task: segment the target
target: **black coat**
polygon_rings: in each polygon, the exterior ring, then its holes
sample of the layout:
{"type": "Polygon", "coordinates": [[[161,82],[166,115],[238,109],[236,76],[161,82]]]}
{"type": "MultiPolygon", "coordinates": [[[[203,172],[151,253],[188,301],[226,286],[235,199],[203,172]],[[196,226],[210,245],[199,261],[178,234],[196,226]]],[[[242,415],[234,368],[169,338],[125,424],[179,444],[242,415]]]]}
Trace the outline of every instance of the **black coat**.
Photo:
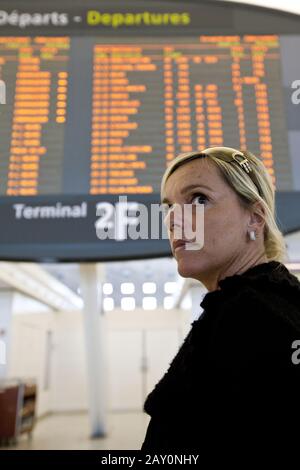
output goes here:
{"type": "Polygon", "coordinates": [[[299,340],[300,350],[300,284],[296,276],[292,275],[284,265],[275,260],[252,267],[243,273],[227,277],[219,282],[220,289],[207,293],[201,303],[204,310],[199,319],[193,322],[190,331],[166,373],[146,399],[144,409],[151,417],[144,442],[141,451],[148,452],[210,451],[220,452],[225,448],[227,453],[243,447],[250,452],[266,446],[267,440],[272,442],[273,448],[282,444],[284,437],[291,443],[294,431],[292,425],[300,426],[300,365],[297,360],[297,349],[292,349],[293,342],[299,340]]]}

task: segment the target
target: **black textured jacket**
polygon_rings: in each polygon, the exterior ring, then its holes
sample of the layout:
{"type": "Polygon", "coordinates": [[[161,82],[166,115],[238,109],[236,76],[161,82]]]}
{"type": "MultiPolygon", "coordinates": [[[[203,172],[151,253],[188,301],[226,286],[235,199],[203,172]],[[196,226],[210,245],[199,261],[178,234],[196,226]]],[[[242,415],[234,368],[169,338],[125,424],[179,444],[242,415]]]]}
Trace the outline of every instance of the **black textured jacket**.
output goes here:
{"type": "Polygon", "coordinates": [[[227,453],[243,447],[250,453],[272,441],[273,450],[282,445],[283,439],[290,443],[294,433],[293,423],[300,427],[299,415],[300,401],[300,363],[298,366],[297,339],[300,347],[300,284],[296,276],[292,275],[284,265],[275,260],[252,267],[243,273],[227,277],[219,282],[220,289],[207,293],[201,303],[204,310],[199,319],[193,322],[190,331],[166,373],[146,399],[144,409],[151,417],[142,448],[143,452],[182,451],[213,452],[218,453],[225,449],[227,453]]]}

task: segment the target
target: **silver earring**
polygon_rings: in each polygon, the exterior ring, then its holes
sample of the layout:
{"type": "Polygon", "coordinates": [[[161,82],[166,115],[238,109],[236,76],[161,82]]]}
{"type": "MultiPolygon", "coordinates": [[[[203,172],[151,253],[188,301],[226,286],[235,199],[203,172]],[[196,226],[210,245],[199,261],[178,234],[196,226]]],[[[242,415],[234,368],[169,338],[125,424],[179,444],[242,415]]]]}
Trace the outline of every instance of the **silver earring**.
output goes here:
{"type": "Polygon", "coordinates": [[[252,241],[256,240],[256,234],[254,230],[253,230],[249,232],[250,240],[254,240],[252,241]]]}

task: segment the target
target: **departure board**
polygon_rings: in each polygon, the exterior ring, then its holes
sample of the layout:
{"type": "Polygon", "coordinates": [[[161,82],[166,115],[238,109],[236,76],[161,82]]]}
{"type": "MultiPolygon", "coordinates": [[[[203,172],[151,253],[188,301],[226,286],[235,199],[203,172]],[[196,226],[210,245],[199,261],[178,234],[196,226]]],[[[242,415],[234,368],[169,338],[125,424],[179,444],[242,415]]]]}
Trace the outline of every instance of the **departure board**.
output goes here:
{"type": "Polygon", "coordinates": [[[162,174],[168,162],[178,154],[207,147],[228,145],[242,149],[247,148],[262,158],[278,189],[293,189],[292,170],[286,155],[288,144],[281,75],[280,38],[275,35],[265,36],[246,35],[242,36],[203,36],[181,40],[174,38],[155,38],[150,43],[139,38],[119,44],[107,43],[96,38],[44,37],[0,37],[0,61],[1,79],[8,83],[7,98],[8,104],[0,117],[0,148],[1,156],[0,193],[8,196],[61,194],[78,191],[73,177],[68,181],[69,165],[73,167],[72,173],[77,173],[82,194],[145,194],[158,192],[162,174]],[[90,122],[89,141],[81,156],[82,162],[72,156],[78,147],[76,138],[79,134],[71,130],[71,142],[66,142],[66,127],[73,124],[68,115],[68,104],[78,98],[68,84],[70,72],[76,65],[70,61],[81,63],[84,56],[91,57],[90,68],[83,70],[82,85],[89,88],[92,103],[81,110],[82,118],[90,122]],[[91,87],[86,83],[90,73],[91,87]],[[65,144],[71,154],[66,156],[65,144]],[[72,46],[79,52],[72,54],[72,46]]]}
{"type": "Polygon", "coordinates": [[[300,46],[299,19],[291,15],[287,18],[255,8],[232,5],[225,2],[182,5],[175,1],[155,2],[149,0],[124,6],[121,1],[113,1],[109,7],[102,1],[88,2],[83,12],[80,2],[45,2],[41,11],[37,11],[34,2],[14,2],[15,9],[8,5],[0,11],[0,85],[0,103],[0,214],[8,229],[0,235],[0,259],[50,259],[116,259],[147,256],[160,256],[170,253],[167,240],[119,241],[98,239],[95,229],[99,215],[97,209],[103,202],[115,206],[120,196],[127,196],[130,201],[148,206],[159,201],[161,178],[169,162],[180,153],[198,150],[213,146],[227,146],[250,150],[262,160],[272,178],[278,194],[282,228],[287,232],[300,227],[298,215],[291,209],[291,219],[286,216],[282,198],[288,198],[290,207],[296,208],[295,198],[300,192],[300,107],[292,100],[293,84],[300,76],[300,69],[297,53],[300,46]],[[248,13],[256,20],[249,31],[248,13]]]}

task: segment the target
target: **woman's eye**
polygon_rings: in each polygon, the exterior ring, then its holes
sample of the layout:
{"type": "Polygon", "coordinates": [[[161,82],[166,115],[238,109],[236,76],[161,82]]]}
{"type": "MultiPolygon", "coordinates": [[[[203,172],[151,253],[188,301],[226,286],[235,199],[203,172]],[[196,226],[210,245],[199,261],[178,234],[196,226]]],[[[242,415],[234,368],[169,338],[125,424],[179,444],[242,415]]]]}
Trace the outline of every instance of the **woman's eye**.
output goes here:
{"type": "Polygon", "coordinates": [[[207,197],[203,194],[199,193],[201,194],[194,195],[193,200],[192,198],[192,203],[198,204],[202,204],[206,202],[204,201],[207,201],[207,197]]]}

